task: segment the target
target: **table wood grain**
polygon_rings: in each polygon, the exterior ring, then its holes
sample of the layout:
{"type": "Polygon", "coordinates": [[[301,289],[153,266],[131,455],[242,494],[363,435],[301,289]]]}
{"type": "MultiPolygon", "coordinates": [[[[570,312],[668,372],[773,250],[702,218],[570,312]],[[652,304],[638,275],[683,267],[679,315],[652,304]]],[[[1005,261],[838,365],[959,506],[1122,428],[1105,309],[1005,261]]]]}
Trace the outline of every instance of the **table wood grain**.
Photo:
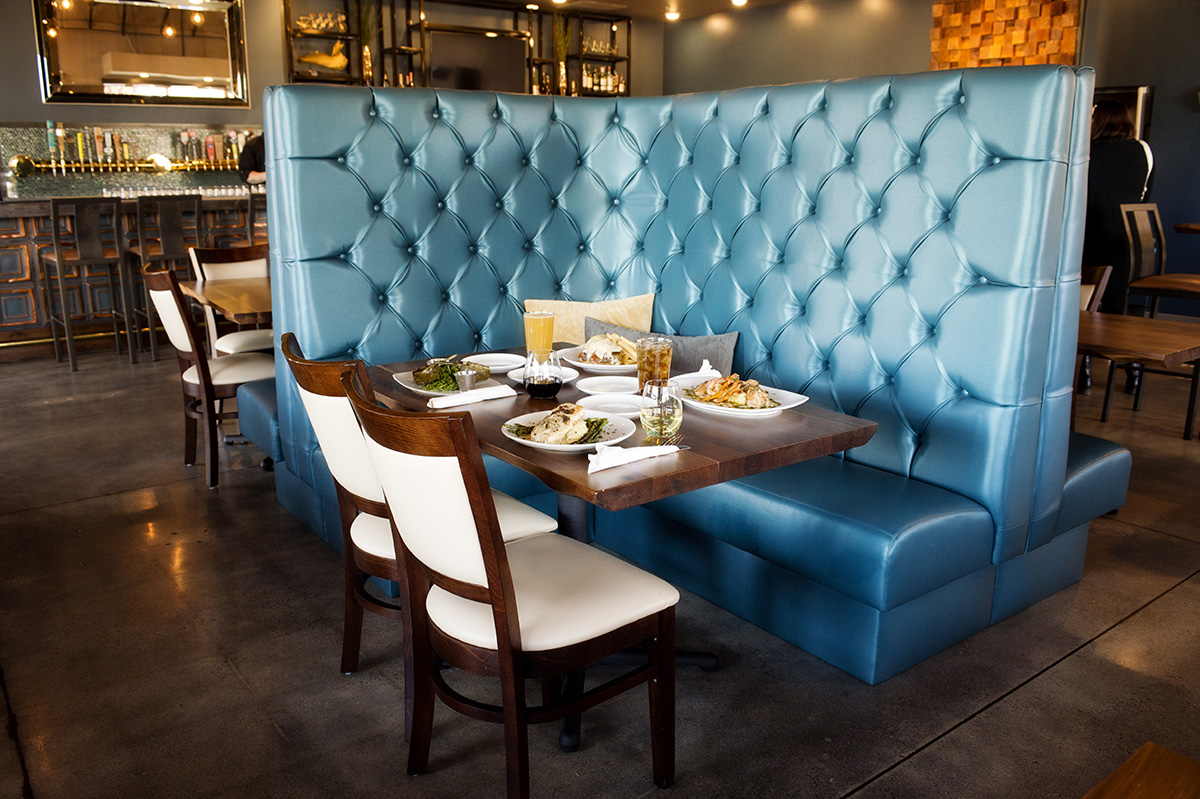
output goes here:
{"type": "Polygon", "coordinates": [[[1200,324],[1196,324],[1151,318],[1113,314],[1080,312],[1078,350],[1080,354],[1093,355],[1110,359],[1161,362],[1168,367],[1180,366],[1200,358],[1200,324]]]}
{"type": "Polygon", "coordinates": [[[1085,799],[1200,799],[1200,763],[1152,742],[1147,742],[1102,782],[1086,794],[1085,799]]]}
{"type": "Polygon", "coordinates": [[[269,324],[271,319],[271,285],[269,277],[196,281],[180,281],[180,288],[187,295],[212,308],[230,320],[243,325],[269,324]]]}
{"type": "Polygon", "coordinates": [[[1175,232],[1183,234],[1200,234],[1200,223],[1176,223],[1174,226],[1175,232]]]}
{"type": "MultiPolygon", "coordinates": [[[[470,411],[483,452],[535,475],[558,494],[573,496],[609,510],[619,510],[753,474],[856,447],[866,443],[878,428],[876,423],[819,408],[809,403],[769,417],[743,420],[687,408],[681,430],[689,450],[589,474],[584,454],[555,453],[518,444],[503,435],[502,426],[509,419],[527,413],[554,408],[558,403],[576,401],[584,396],[572,383],[566,384],[554,400],[531,400],[518,385],[501,375],[496,380],[517,387],[517,397],[491,400],[454,409],[470,411]]],[[[370,367],[370,379],[379,399],[391,407],[409,411],[428,411],[427,398],[402,388],[391,375],[423,365],[423,361],[370,367]]],[[[650,443],[639,423],[636,431],[622,446],[635,446],[650,443]]]]}

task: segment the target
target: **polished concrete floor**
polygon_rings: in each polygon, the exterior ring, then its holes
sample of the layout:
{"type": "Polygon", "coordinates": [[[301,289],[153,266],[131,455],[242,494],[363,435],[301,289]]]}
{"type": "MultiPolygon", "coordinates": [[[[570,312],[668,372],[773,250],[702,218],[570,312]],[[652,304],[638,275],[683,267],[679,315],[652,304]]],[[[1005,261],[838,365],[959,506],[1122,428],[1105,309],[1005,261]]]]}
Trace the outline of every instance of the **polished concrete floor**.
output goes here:
{"type": "MultiPolygon", "coordinates": [[[[279,506],[253,446],[223,447],[220,489],[205,489],[201,470],[182,465],[182,419],[177,371],[172,360],[130,366],[104,351],[82,355],[78,374],[47,359],[0,364],[0,662],[8,735],[0,745],[0,797],[489,797],[502,795],[504,761],[500,729],[438,708],[430,775],[405,777],[399,629],[376,616],[367,619],[361,672],[346,677],[338,671],[342,589],[339,557],[279,506]]],[[[1200,760],[1200,442],[1181,439],[1186,383],[1151,375],[1144,407],[1135,415],[1123,393],[1108,425],[1098,423],[1099,389],[1079,403],[1079,429],[1122,441],[1136,453],[1129,502],[1118,514],[1092,524],[1086,574],[1080,583],[883,683],[868,686],[690,594],[679,608],[679,642],[720,653],[721,671],[680,670],[678,681],[678,780],[670,795],[682,797],[1079,797],[1148,740],[1200,760]]],[[[636,797],[660,795],[650,780],[646,700],[639,690],[587,714],[581,751],[561,754],[552,727],[536,727],[530,739],[535,797],[636,797]]]]}

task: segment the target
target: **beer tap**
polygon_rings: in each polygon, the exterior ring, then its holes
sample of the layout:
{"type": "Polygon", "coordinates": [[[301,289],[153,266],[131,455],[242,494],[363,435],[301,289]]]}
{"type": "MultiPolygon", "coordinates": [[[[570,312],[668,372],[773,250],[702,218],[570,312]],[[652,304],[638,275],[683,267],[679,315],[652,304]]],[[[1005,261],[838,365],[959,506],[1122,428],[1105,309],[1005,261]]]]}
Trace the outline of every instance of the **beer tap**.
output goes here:
{"type": "Polygon", "coordinates": [[[55,160],[56,140],[54,124],[52,120],[47,120],[46,123],[50,170],[52,175],[55,170],[55,160]]]}

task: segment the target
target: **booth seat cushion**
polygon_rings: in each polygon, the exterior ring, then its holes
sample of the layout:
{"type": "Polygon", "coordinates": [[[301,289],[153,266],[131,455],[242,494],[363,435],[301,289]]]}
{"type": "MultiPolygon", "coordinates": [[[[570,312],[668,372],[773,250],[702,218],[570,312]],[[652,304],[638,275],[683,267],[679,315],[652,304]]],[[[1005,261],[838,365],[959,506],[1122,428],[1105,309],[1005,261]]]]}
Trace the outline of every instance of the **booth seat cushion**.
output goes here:
{"type": "MultiPolygon", "coordinates": [[[[739,335],[737,331],[720,334],[699,336],[685,336],[657,333],[653,334],[671,339],[673,349],[671,367],[675,373],[695,372],[700,369],[704,360],[708,360],[711,367],[724,375],[732,373],[732,362],[739,335]]],[[[637,338],[648,334],[589,317],[585,321],[585,338],[589,339],[593,336],[614,333],[636,342],[637,338]]]]}
{"type": "Polygon", "coordinates": [[[991,564],[994,528],[990,514],[980,505],[944,489],[834,457],[827,457],[713,486],[646,505],[650,509],[884,612],[991,564]]]}
{"type": "Polygon", "coordinates": [[[1069,441],[1066,479],[1056,527],[1060,531],[1070,530],[1108,512],[1114,511],[1125,503],[1132,464],[1132,456],[1129,450],[1108,440],[1072,432],[1069,441]]]}
{"type": "Polygon", "coordinates": [[[283,454],[280,441],[278,404],[276,392],[276,381],[274,377],[242,384],[238,389],[236,395],[237,401],[239,431],[275,462],[282,462],[283,454]]]}

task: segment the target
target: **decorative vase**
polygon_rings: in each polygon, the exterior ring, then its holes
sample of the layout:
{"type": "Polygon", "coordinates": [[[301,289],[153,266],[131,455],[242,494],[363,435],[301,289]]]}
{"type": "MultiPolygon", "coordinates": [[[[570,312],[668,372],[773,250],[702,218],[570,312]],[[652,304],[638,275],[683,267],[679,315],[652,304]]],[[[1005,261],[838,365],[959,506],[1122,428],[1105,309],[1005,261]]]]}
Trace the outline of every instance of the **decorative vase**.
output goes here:
{"type": "Polygon", "coordinates": [[[568,88],[567,65],[564,61],[560,61],[558,65],[559,66],[558,81],[558,95],[568,95],[568,88]]]}
{"type": "Polygon", "coordinates": [[[368,86],[373,85],[373,67],[371,51],[369,44],[362,47],[362,75],[364,84],[368,86]]]}

